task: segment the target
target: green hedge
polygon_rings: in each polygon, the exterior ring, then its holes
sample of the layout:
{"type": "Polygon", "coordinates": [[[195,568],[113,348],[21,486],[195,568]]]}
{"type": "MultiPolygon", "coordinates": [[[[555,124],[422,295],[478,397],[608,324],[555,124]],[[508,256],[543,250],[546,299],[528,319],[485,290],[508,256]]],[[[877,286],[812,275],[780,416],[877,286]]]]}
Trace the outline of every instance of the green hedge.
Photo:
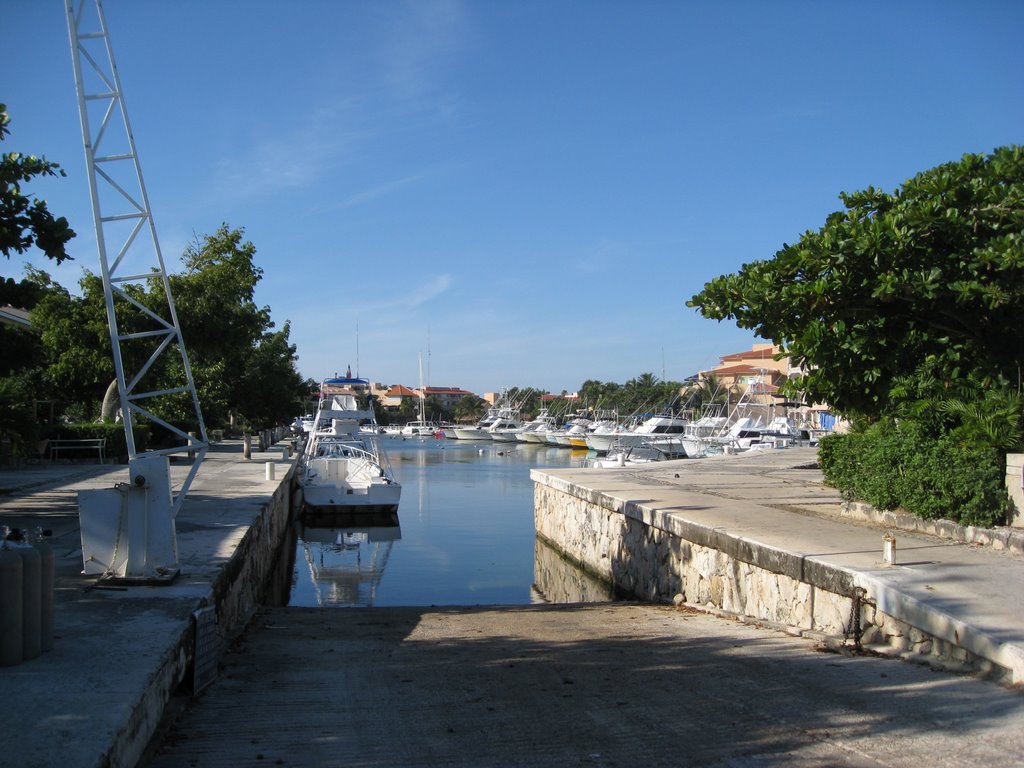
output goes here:
{"type": "MultiPolygon", "coordinates": [[[[124,463],[128,461],[128,452],[123,424],[107,423],[82,423],[64,424],[50,430],[46,437],[50,439],[77,439],[106,438],[105,454],[108,459],[124,463]]],[[[133,432],[136,444],[136,450],[141,452],[147,448],[149,440],[150,431],[148,425],[134,425],[133,432]]]]}
{"type": "Polygon", "coordinates": [[[952,434],[936,438],[927,434],[919,424],[910,421],[892,422],[879,422],[861,433],[828,436],[821,441],[819,455],[825,479],[848,499],[861,501],[881,510],[903,509],[924,519],[946,519],[960,524],[987,527],[1004,524],[1009,519],[1011,503],[1004,485],[1005,454],[993,446],[975,442],[968,443],[952,434]]]}

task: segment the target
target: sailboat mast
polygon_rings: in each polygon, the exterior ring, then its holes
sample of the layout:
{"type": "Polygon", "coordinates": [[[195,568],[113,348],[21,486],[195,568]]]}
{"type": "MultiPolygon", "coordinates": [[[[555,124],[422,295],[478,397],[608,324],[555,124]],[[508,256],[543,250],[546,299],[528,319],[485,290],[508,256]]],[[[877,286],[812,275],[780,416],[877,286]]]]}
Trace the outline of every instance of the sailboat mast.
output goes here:
{"type": "Polygon", "coordinates": [[[421,425],[425,422],[424,409],[424,397],[425,395],[423,381],[423,366],[422,353],[419,353],[419,418],[421,425]]]}

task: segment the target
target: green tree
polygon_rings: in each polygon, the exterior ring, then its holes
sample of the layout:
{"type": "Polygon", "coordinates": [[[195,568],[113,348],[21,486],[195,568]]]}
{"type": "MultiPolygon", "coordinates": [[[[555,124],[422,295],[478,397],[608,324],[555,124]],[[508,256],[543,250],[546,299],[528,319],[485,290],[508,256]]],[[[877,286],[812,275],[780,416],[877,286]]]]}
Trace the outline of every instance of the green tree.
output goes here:
{"type": "MultiPolygon", "coordinates": [[[[12,251],[20,254],[35,246],[58,263],[71,258],[66,251],[66,243],[76,235],[64,217],[54,218],[44,200],[35,199],[22,191],[22,184],[38,176],[67,176],[60,166],[41,157],[14,152],[0,154],[0,252],[9,258],[12,251]]],[[[0,142],[8,136],[10,119],[5,104],[0,103],[0,142]]]]}
{"type": "Polygon", "coordinates": [[[30,398],[24,389],[14,379],[0,379],[0,457],[8,451],[13,456],[26,456],[31,454],[36,434],[30,398]]]}
{"type": "MultiPolygon", "coordinates": [[[[38,335],[33,329],[18,325],[0,324],[0,350],[4,351],[0,359],[0,377],[18,376],[23,372],[30,371],[41,365],[41,350],[38,335]]],[[[0,278],[0,305],[10,305],[17,308],[32,310],[43,296],[42,286],[25,278],[19,282],[9,278],[0,278]]]]}
{"type": "Polygon", "coordinates": [[[731,320],[778,344],[806,373],[792,388],[802,389],[813,401],[826,402],[847,415],[873,418],[893,412],[899,405],[892,383],[907,375],[936,382],[934,394],[965,380],[978,389],[1019,387],[1024,349],[1024,180],[1024,147],[1000,147],[989,155],[966,155],[960,160],[917,174],[891,195],[872,188],[841,196],[846,209],[830,215],[821,230],[806,232],[795,245],[784,245],[773,259],[745,264],[738,273],[715,278],[687,302],[707,318],[731,320]]]}
{"type": "Polygon", "coordinates": [[[399,419],[406,423],[419,419],[419,397],[402,397],[399,405],[398,412],[399,419]]]}
{"type": "Polygon", "coordinates": [[[439,397],[432,395],[424,399],[424,407],[425,419],[430,422],[435,423],[450,420],[450,412],[439,397]]]}
{"type": "Polygon", "coordinates": [[[728,403],[729,395],[728,390],[715,375],[710,374],[703,379],[695,382],[685,388],[687,407],[697,414],[703,413],[711,406],[724,406],[728,403]]]}
{"type": "Polygon", "coordinates": [[[297,353],[295,345],[289,343],[290,323],[286,322],[280,331],[266,331],[250,351],[237,395],[233,402],[234,406],[254,424],[266,426],[284,424],[294,415],[301,412],[305,383],[297,370],[297,353]]]}
{"type": "Polygon", "coordinates": [[[62,413],[81,419],[94,419],[99,416],[100,406],[104,393],[115,375],[101,277],[85,270],[79,284],[81,295],[73,296],[44,272],[28,267],[28,278],[44,287],[44,295],[30,313],[33,328],[38,332],[44,360],[36,394],[37,398],[58,401],[62,413]]]}
{"type": "MultiPolygon", "coordinates": [[[[205,421],[209,424],[225,424],[233,411],[253,426],[268,426],[286,420],[300,410],[304,386],[296,370],[296,349],[289,342],[290,325],[275,333],[269,306],[258,307],[254,300],[255,290],[264,273],[254,262],[256,247],[244,238],[244,230],[223,224],[213,234],[207,235],[188,246],[183,254],[184,273],[168,277],[205,421]]],[[[159,295],[154,286],[151,295],[159,295]]]]}
{"type": "Polygon", "coordinates": [[[478,421],[481,419],[487,408],[487,402],[475,395],[465,395],[456,402],[453,409],[453,413],[455,420],[461,423],[466,423],[478,421]]]}
{"type": "MultiPolygon", "coordinates": [[[[184,255],[185,273],[168,276],[203,415],[208,426],[224,425],[233,413],[249,426],[260,427],[288,422],[301,409],[309,388],[296,371],[296,347],[289,342],[290,325],[275,331],[268,307],[256,307],[252,296],[262,273],[253,263],[255,248],[242,240],[242,230],[229,230],[226,225],[189,248],[184,255]]],[[[42,272],[30,269],[29,278],[43,286],[44,294],[30,315],[45,356],[45,375],[39,390],[66,403],[66,411],[81,418],[96,419],[103,396],[115,375],[101,279],[87,271],[80,282],[81,296],[74,296],[42,272]]],[[[155,391],[180,384],[184,377],[179,357],[165,354],[146,373],[144,391],[155,391]]],[[[191,429],[192,409],[185,395],[173,395],[152,404],[152,411],[170,423],[191,429]]],[[[154,349],[149,337],[125,342],[121,347],[127,370],[139,371],[154,349]]],[[[161,287],[154,282],[148,288],[138,285],[122,287],[140,304],[166,315],[157,305],[167,300],[161,287]]],[[[146,330],[153,320],[126,302],[122,313],[119,308],[119,332],[146,330]]]]}
{"type": "Polygon", "coordinates": [[[619,392],[622,386],[614,382],[601,382],[597,380],[588,379],[581,385],[579,393],[582,404],[586,408],[615,408],[621,398],[619,392]]]}

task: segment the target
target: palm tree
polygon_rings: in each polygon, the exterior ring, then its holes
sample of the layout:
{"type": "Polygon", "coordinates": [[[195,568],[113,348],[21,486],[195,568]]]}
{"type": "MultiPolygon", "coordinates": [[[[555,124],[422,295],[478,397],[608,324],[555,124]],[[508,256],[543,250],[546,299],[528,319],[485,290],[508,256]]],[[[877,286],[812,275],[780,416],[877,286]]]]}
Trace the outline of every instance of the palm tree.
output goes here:
{"type": "Polygon", "coordinates": [[[456,420],[463,423],[479,421],[486,410],[487,405],[485,401],[475,395],[466,395],[456,402],[453,410],[453,414],[456,420]]]}
{"type": "Polygon", "coordinates": [[[719,404],[728,405],[729,390],[717,376],[710,374],[690,387],[686,394],[688,406],[697,414],[705,410],[710,406],[719,404]]]}

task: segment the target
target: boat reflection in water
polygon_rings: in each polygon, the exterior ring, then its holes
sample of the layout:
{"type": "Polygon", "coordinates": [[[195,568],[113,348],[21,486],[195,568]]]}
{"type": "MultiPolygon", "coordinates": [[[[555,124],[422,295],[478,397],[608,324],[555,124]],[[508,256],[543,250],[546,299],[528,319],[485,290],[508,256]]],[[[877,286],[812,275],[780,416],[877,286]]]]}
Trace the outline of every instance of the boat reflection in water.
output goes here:
{"type": "Polygon", "coordinates": [[[396,514],[371,516],[344,514],[329,515],[320,510],[310,515],[308,511],[299,518],[297,534],[298,541],[293,584],[289,605],[308,607],[369,607],[374,605],[378,589],[394,543],[402,537],[396,514]]]}

